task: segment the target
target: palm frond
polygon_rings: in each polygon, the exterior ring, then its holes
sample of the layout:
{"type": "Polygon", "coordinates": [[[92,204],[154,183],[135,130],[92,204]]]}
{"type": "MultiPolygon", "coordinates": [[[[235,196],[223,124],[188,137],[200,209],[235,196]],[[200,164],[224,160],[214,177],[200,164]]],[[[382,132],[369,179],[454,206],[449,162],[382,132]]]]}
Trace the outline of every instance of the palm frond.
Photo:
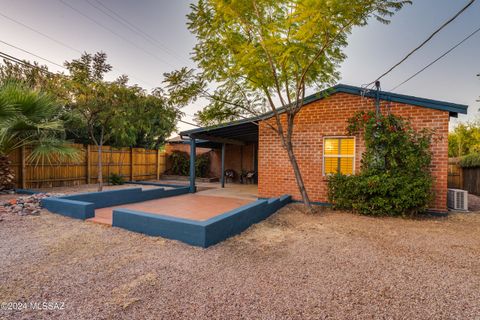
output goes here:
{"type": "Polygon", "coordinates": [[[66,160],[75,161],[80,159],[80,155],[79,150],[66,143],[64,140],[53,138],[45,138],[34,145],[31,151],[26,160],[32,163],[48,162],[49,163],[56,161],[66,160]]]}
{"type": "Polygon", "coordinates": [[[21,84],[13,82],[8,82],[0,86],[0,153],[7,154],[18,148],[25,147],[33,148],[28,161],[50,161],[54,158],[68,158],[73,159],[78,153],[76,149],[67,145],[63,139],[65,135],[64,124],[60,117],[59,107],[55,99],[48,95],[39,91],[31,89],[21,84]]]}

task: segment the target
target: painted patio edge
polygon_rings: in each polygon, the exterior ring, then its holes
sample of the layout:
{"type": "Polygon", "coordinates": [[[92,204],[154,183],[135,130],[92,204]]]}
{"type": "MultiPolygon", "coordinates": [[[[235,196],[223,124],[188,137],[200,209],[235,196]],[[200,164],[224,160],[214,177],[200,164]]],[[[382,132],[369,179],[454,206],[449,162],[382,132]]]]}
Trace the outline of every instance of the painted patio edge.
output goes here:
{"type": "Polygon", "coordinates": [[[171,239],[181,241],[188,244],[205,248],[218,243],[245,230],[253,224],[260,222],[268,217],[285,205],[291,202],[291,196],[286,195],[279,197],[266,200],[257,200],[253,202],[204,221],[199,221],[163,215],[154,214],[126,209],[115,209],[113,212],[113,219],[112,226],[117,227],[152,236],[160,236],[171,239]]]}
{"type": "Polygon", "coordinates": [[[58,197],[53,197],[42,199],[41,203],[42,207],[54,213],[63,214],[61,215],[83,220],[94,217],[94,213],[95,209],[132,203],[145,201],[180,195],[188,193],[189,187],[179,187],[174,189],[166,190],[163,188],[144,190],[140,188],[132,188],[117,190],[113,190],[98,192],[81,193],[77,194],[58,197]]]}

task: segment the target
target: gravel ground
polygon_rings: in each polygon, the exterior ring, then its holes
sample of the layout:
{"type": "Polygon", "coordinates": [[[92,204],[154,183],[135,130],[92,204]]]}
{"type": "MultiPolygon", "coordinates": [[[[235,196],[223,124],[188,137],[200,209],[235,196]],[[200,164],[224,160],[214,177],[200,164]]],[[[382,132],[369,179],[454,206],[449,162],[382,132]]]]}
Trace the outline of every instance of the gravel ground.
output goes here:
{"type": "Polygon", "coordinates": [[[9,216],[0,222],[0,302],[65,302],[65,309],[60,311],[37,311],[29,309],[20,311],[0,310],[0,319],[246,319],[365,319],[480,319],[480,213],[460,213],[444,218],[411,220],[392,218],[369,218],[346,213],[325,211],[311,215],[301,214],[299,205],[289,205],[265,221],[254,226],[240,235],[207,249],[196,248],[174,241],[140,235],[123,230],[80,221],[44,212],[39,216],[9,216]]]}
{"type": "Polygon", "coordinates": [[[480,211],[480,197],[476,195],[470,194],[468,196],[468,207],[470,211],[480,211]]]}

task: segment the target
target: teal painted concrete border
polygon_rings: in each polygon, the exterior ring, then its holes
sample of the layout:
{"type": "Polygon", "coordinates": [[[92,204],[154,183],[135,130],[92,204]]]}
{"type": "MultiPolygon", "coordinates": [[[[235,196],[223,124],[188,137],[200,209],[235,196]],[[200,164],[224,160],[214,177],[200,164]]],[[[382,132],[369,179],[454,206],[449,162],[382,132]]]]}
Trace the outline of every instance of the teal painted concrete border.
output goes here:
{"type": "Polygon", "coordinates": [[[19,194],[23,194],[30,195],[41,193],[41,192],[28,189],[14,189],[15,193],[19,194]]]}
{"type": "Polygon", "coordinates": [[[145,181],[128,181],[125,183],[129,184],[144,185],[148,185],[164,187],[180,188],[187,187],[190,185],[188,184],[183,185],[175,184],[161,183],[145,181]]]}
{"type": "Polygon", "coordinates": [[[189,192],[189,187],[181,187],[167,190],[163,188],[144,190],[140,188],[131,188],[125,189],[83,193],[59,197],[53,197],[42,199],[41,206],[52,212],[83,220],[94,217],[94,213],[95,209],[126,204],[151,200],[167,197],[185,194],[189,192]]]}
{"type": "Polygon", "coordinates": [[[193,245],[205,248],[218,243],[245,230],[253,224],[257,223],[265,219],[292,200],[288,194],[281,197],[264,200],[258,200],[251,203],[204,221],[199,221],[174,217],[166,215],[151,214],[144,212],[125,209],[115,209],[113,212],[113,226],[153,236],[160,236],[171,239],[178,240],[193,245]]]}

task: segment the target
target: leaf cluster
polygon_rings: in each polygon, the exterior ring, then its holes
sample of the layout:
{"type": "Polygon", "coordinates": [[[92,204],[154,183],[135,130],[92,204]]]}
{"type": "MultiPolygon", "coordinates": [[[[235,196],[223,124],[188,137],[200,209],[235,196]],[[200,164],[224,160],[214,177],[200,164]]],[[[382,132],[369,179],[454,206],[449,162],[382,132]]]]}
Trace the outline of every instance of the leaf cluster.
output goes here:
{"type": "Polygon", "coordinates": [[[367,215],[384,216],[412,216],[426,210],[432,195],[431,187],[433,182],[430,171],[431,157],[430,149],[432,132],[424,130],[416,132],[404,118],[392,114],[382,115],[377,115],[373,112],[359,112],[348,120],[347,134],[352,135],[361,135],[365,142],[366,149],[362,156],[361,170],[359,174],[348,176],[339,174],[328,177],[328,195],[330,200],[336,208],[351,210],[367,215]]]}

